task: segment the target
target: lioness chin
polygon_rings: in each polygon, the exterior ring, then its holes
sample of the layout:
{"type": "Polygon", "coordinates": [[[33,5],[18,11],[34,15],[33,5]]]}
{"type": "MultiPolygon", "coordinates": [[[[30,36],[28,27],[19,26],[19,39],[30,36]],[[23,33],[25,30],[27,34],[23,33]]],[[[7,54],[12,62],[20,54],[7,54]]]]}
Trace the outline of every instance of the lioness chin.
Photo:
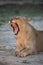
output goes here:
{"type": "Polygon", "coordinates": [[[40,32],[35,29],[34,28],[33,26],[28,23],[30,20],[30,18],[23,18],[18,16],[16,17],[11,18],[10,23],[10,24],[13,29],[14,34],[16,38],[16,44],[17,42],[16,47],[14,53],[14,55],[19,57],[23,57],[33,54],[37,54],[35,53],[43,51],[43,32],[40,32]]]}

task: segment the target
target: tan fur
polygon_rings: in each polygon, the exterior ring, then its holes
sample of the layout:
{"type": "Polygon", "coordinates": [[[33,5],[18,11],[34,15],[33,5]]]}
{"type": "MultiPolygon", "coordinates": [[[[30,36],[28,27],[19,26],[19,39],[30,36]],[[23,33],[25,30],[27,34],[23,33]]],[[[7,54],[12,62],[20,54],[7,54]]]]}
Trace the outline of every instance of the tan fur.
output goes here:
{"type": "MultiPolygon", "coordinates": [[[[36,54],[38,51],[43,51],[43,32],[40,32],[34,29],[35,28],[28,23],[30,19],[31,18],[26,18],[18,17],[14,17],[12,18],[13,20],[11,21],[15,21],[19,26],[20,30],[18,34],[19,35],[15,35],[16,39],[16,44],[17,42],[16,48],[14,52],[15,55],[20,57],[24,57],[28,55],[30,55],[34,53],[36,54]]],[[[14,26],[14,22],[12,25],[14,26]]],[[[11,24],[11,23],[10,22],[10,24],[11,24]]]]}

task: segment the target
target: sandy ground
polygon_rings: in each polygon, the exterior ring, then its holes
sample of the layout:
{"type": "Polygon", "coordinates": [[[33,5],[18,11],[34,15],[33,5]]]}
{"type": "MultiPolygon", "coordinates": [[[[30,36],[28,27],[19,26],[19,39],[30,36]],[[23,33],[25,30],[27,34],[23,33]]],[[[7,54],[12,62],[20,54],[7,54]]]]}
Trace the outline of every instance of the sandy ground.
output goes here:
{"type": "MultiPolygon", "coordinates": [[[[43,65],[43,52],[36,55],[31,55],[31,56],[28,56],[24,58],[19,58],[12,55],[13,49],[15,49],[15,46],[16,46],[16,40],[15,40],[15,37],[14,37],[13,32],[9,24],[5,24],[5,25],[0,26],[0,65],[43,65]]],[[[37,29],[39,30],[40,29],[40,30],[43,30],[43,20],[42,20],[43,18],[42,19],[39,18],[39,19],[37,18],[37,20],[35,20],[36,18],[33,18],[34,20],[31,21],[30,24],[32,24],[37,29]],[[36,21],[35,23],[34,21],[36,21]],[[40,22],[40,21],[42,21],[40,22]],[[42,23],[41,22],[42,22],[42,23]]]]}

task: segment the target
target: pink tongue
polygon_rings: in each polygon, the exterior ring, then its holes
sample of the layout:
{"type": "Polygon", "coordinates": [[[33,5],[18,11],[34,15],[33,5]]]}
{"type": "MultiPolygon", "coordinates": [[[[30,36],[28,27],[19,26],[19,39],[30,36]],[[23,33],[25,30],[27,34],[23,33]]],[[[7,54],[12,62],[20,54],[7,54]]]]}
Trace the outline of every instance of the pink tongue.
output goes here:
{"type": "Polygon", "coordinates": [[[16,27],[14,31],[14,34],[17,34],[18,30],[18,27],[16,27]]]}

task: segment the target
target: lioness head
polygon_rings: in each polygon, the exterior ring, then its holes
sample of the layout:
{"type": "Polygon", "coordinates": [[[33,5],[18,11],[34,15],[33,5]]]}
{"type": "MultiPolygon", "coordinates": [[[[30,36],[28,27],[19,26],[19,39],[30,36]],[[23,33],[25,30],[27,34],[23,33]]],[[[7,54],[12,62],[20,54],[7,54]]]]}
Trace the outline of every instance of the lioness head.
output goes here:
{"type": "Polygon", "coordinates": [[[25,24],[26,23],[31,19],[29,18],[23,18],[19,16],[18,16],[11,18],[11,20],[9,22],[11,26],[13,29],[14,34],[17,35],[21,29],[22,29],[25,24]]]}

